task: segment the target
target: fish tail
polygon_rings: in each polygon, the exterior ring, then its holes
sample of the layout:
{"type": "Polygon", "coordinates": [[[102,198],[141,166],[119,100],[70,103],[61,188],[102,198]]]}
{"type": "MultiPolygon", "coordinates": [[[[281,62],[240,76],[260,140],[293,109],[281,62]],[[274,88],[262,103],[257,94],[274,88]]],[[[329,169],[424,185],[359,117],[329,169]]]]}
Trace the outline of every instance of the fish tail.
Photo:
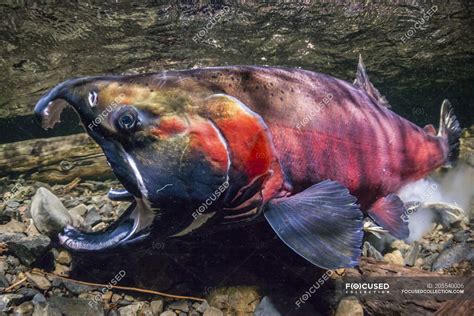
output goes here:
{"type": "Polygon", "coordinates": [[[451,104],[446,98],[442,104],[441,109],[440,120],[440,124],[438,132],[438,136],[443,138],[447,141],[448,149],[446,161],[444,167],[451,167],[452,165],[457,159],[459,155],[460,142],[461,128],[453,109],[451,104]]]}

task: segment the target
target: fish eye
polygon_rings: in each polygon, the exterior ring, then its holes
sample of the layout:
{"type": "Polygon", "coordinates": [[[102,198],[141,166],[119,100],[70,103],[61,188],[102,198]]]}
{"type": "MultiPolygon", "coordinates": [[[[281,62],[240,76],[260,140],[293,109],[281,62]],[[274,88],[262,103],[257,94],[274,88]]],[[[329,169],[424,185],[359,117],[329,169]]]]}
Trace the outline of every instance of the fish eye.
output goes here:
{"type": "Polygon", "coordinates": [[[88,97],[89,104],[91,107],[95,107],[97,104],[98,100],[98,96],[96,91],[90,91],[88,97]]]}
{"type": "Polygon", "coordinates": [[[135,111],[131,110],[126,110],[119,115],[116,121],[116,126],[119,130],[124,131],[132,131],[137,127],[138,123],[137,114],[135,111]]]}

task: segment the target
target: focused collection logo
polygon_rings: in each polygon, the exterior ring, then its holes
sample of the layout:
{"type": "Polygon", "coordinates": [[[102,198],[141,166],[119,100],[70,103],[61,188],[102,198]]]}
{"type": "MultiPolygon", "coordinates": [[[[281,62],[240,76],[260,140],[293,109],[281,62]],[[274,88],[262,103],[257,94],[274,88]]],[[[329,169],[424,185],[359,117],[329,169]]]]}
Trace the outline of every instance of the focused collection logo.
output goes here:
{"type": "Polygon", "coordinates": [[[378,283],[374,282],[347,282],[344,287],[345,289],[345,293],[348,294],[388,294],[390,293],[389,288],[390,290],[390,286],[389,283],[381,282],[378,283]]]}

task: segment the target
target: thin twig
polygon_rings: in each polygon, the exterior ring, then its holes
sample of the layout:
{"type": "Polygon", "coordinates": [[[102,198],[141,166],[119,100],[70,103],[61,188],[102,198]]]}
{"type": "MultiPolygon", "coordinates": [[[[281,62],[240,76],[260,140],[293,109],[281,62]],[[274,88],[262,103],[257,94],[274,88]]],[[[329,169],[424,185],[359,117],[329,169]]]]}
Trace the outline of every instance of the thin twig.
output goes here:
{"type": "Polygon", "coordinates": [[[137,288],[132,287],[120,286],[108,284],[109,285],[103,284],[95,283],[76,280],[51,273],[43,271],[38,269],[34,269],[33,271],[39,273],[66,280],[76,283],[86,285],[92,286],[96,286],[126,290],[144,293],[153,294],[176,299],[186,299],[204,302],[207,300],[206,299],[189,296],[174,295],[161,292],[157,291],[137,288]]]}
{"type": "Polygon", "coordinates": [[[28,279],[25,277],[15,283],[4,289],[4,292],[8,292],[12,290],[14,288],[26,281],[28,279]]]}

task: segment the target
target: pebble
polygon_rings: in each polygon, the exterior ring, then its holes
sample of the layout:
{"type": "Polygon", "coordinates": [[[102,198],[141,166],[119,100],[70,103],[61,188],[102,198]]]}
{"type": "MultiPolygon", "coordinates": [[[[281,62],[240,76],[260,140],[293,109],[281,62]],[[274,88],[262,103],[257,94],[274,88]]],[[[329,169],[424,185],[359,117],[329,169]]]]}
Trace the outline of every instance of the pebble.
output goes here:
{"type": "Polygon", "coordinates": [[[101,222],[96,225],[92,227],[92,231],[97,232],[97,231],[101,231],[107,228],[108,225],[103,222],[101,222]]]}
{"type": "Polygon", "coordinates": [[[0,295],[0,312],[4,312],[8,311],[10,307],[18,302],[23,299],[23,296],[22,295],[14,294],[2,294],[4,295],[0,295]]]}
{"type": "Polygon", "coordinates": [[[366,240],[363,245],[363,251],[362,249],[363,256],[375,258],[378,261],[383,261],[384,259],[383,255],[374,247],[368,242],[366,240]]]}
{"type": "Polygon", "coordinates": [[[363,307],[356,297],[346,297],[339,302],[335,315],[336,316],[364,316],[363,307]]]}
{"type": "Polygon", "coordinates": [[[113,293],[112,291],[109,291],[105,292],[102,296],[102,300],[105,304],[106,303],[110,302],[112,297],[113,293]]]}
{"type": "Polygon", "coordinates": [[[26,236],[21,233],[4,233],[0,235],[0,242],[6,243],[10,252],[14,254],[23,264],[29,266],[39,257],[46,252],[49,247],[50,243],[50,239],[46,236],[42,235],[34,236],[26,236]]]}
{"type": "Polygon", "coordinates": [[[204,312],[203,316],[222,316],[225,314],[222,311],[214,307],[210,307],[204,312]]]}
{"type": "Polygon", "coordinates": [[[14,219],[11,219],[9,222],[3,225],[0,225],[0,234],[7,233],[21,233],[25,232],[26,228],[24,224],[14,219]]]}
{"type": "Polygon", "coordinates": [[[68,213],[69,212],[71,216],[76,216],[81,217],[81,218],[85,216],[88,210],[86,206],[87,205],[81,204],[78,205],[70,209],[69,209],[68,213]]]}
{"type": "Polygon", "coordinates": [[[419,253],[421,249],[421,245],[417,242],[414,242],[414,243],[410,249],[410,250],[406,252],[406,255],[404,259],[404,264],[408,266],[414,266],[419,253]]]}
{"type": "Polygon", "coordinates": [[[189,310],[189,306],[187,301],[183,300],[179,300],[177,301],[171,302],[167,307],[170,309],[177,310],[185,312],[188,312],[189,310]]]}
{"type": "Polygon", "coordinates": [[[92,227],[97,224],[101,222],[101,218],[100,215],[95,207],[93,208],[92,208],[88,211],[83,223],[84,227],[92,227]]]}
{"type": "Polygon", "coordinates": [[[124,307],[119,308],[118,310],[120,314],[120,316],[134,316],[138,315],[138,312],[142,310],[143,306],[143,303],[133,303],[135,304],[128,305],[124,307]]]}
{"type": "Polygon", "coordinates": [[[404,260],[402,255],[400,251],[399,250],[395,250],[394,252],[388,253],[384,255],[384,260],[385,262],[397,265],[399,265],[403,266],[404,264],[404,260]]]}
{"type": "Polygon", "coordinates": [[[51,289],[51,282],[45,277],[43,275],[37,274],[30,272],[26,272],[25,274],[29,282],[34,286],[42,290],[48,290],[50,287],[51,289]]]}
{"type": "Polygon", "coordinates": [[[112,295],[111,302],[114,303],[115,303],[122,299],[122,296],[118,294],[113,293],[115,294],[112,295]]]}
{"type": "Polygon", "coordinates": [[[155,300],[151,302],[151,309],[154,315],[158,315],[159,313],[163,312],[163,308],[164,304],[163,300],[155,300]]]}
{"type": "Polygon", "coordinates": [[[30,315],[32,314],[34,310],[34,306],[33,303],[29,302],[24,302],[16,307],[15,306],[14,313],[16,315],[30,315]]]}
{"type": "Polygon", "coordinates": [[[63,264],[56,263],[54,271],[54,275],[55,274],[63,276],[69,276],[69,273],[71,269],[69,266],[61,265],[63,264]]]}
{"type": "Polygon", "coordinates": [[[56,260],[59,264],[68,265],[71,263],[72,259],[71,254],[67,251],[64,250],[60,251],[56,259],[56,260]]]}
{"type": "Polygon", "coordinates": [[[81,284],[79,284],[79,283],[66,280],[62,280],[63,285],[71,292],[76,293],[74,294],[79,294],[92,291],[98,289],[96,288],[98,287],[81,284]]]}
{"type": "Polygon", "coordinates": [[[209,308],[209,305],[207,301],[202,302],[198,307],[195,307],[198,312],[203,313],[209,308]]]}

